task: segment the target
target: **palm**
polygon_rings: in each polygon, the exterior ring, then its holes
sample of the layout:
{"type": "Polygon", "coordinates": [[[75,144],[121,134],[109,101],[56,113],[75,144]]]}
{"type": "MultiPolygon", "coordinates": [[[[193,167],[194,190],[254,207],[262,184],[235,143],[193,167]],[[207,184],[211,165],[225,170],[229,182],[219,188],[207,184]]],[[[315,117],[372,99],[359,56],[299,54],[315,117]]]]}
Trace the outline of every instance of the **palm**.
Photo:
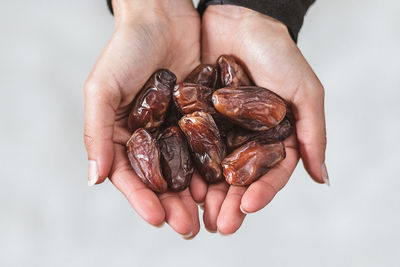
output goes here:
{"type": "MultiPolygon", "coordinates": [[[[258,85],[274,91],[290,102],[294,103],[298,102],[297,93],[303,84],[304,75],[309,75],[310,69],[295,44],[291,39],[284,25],[274,20],[253,11],[249,12],[241,8],[229,6],[210,6],[204,15],[202,23],[202,59],[204,63],[213,63],[220,54],[231,54],[242,60],[251,75],[252,80],[258,85]],[[303,68],[309,72],[302,72],[303,68]]],[[[229,186],[225,183],[209,185],[205,199],[205,211],[203,217],[206,228],[212,231],[218,230],[224,233],[234,233],[240,226],[245,216],[240,208],[250,212],[258,211],[270,202],[278,191],[286,184],[297,164],[299,159],[299,151],[296,137],[293,135],[285,141],[287,153],[286,159],[257,181],[248,187],[229,186]]],[[[301,119],[296,113],[298,132],[300,138],[307,134],[298,130],[303,128],[301,119]]]]}
{"type": "Polygon", "coordinates": [[[180,234],[197,233],[199,229],[197,206],[193,200],[188,189],[179,193],[168,192],[158,196],[144,185],[132,169],[126,155],[125,145],[131,134],[127,126],[127,121],[130,104],[140,89],[153,72],[161,68],[167,68],[176,74],[178,80],[182,80],[200,61],[200,20],[194,9],[181,16],[167,20],[159,19],[150,23],[133,23],[129,25],[118,26],[110,42],[105,48],[87,82],[86,108],[96,108],[103,114],[86,112],[87,120],[96,120],[95,116],[103,116],[108,123],[103,129],[104,135],[112,137],[110,141],[103,146],[104,161],[110,163],[110,172],[103,175],[109,177],[112,182],[125,196],[139,214],[148,222],[153,225],[158,225],[165,221],[180,234]],[[95,107],[91,102],[97,103],[95,97],[102,94],[106,101],[101,107],[95,107]],[[194,30],[187,32],[184,25],[188,26],[194,30]]]}

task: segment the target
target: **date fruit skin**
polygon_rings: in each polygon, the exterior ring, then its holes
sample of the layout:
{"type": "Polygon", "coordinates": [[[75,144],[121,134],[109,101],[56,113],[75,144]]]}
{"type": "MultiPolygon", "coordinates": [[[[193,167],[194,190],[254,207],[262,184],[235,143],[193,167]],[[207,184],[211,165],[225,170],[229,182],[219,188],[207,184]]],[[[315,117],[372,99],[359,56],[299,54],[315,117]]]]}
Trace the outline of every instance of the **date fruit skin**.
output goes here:
{"type": "Polygon", "coordinates": [[[187,188],[189,184],[194,171],[188,145],[182,132],[178,126],[171,126],[163,131],[158,139],[158,142],[161,154],[161,162],[163,177],[167,181],[169,189],[173,191],[181,191],[187,188]]]}
{"type": "Polygon", "coordinates": [[[132,135],[126,144],[128,157],[130,161],[132,167],[143,183],[147,185],[152,191],[159,193],[163,193],[167,191],[168,187],[166,180],[162,176],[160,161],[160,152],[157,141],[147,130],[143,128],[138,128],[132,135]]]}
{"type": "Polygon", "coordinates": [[[216,89],[218,85],[218,70],[216,65],[206,64],[201,64],[195,68],[187,77],[184,82],[198,84],[209,88],[216,89]]]}
{"type": "Polygon", "coordinates": [[[288,105],[287,107],[287,113],[283,121],[276,126],[268,130],[264,131],[252,131],[245,129],[237,127],[231,130],[227,135],[226,143],[229,149],[233,149],[238,147],[249,141],[256,140],[271,142],[282,141],[292,135],[295,130],[295,122],[292,110],[288,105]]]}
{"type": "Polygon", "coordinates": [[[214,183],[224,180],[222,172],[221,163],[225,156],[226,150],[225,145],[220,136],[219,131],[211,115],[204,112],[195,112],[184,116],[183,116],[179,122],[180,127],[187,139],[192,152],[195,165],[202,176],[207,182],[214,183]]]}
{"type": "Polygon", "coordinates": [[[228,184],[239,186],[245,186],[250,184],[258,179],[286,157],[286,153],[284,145],[282,142],[272,143],[267,143],[256,141],[250,141],[250,142],[240,147],[235,150],[223,160],[222,164],[224,176],[228,184]]]}
{"type": "Polygon", "coordinates": [[[173,92],[173,99],[175,104],[179,111],[183,114],[187,114],[192,113],[196,111],[201,111],[209,113],[213,115],[217,113],[212,103],[211,97],[214,90],[211,88],[207,87],[197,84],[183,82],[185,83],[180,83],[175,86],[173,92]]]}
{"type": "Polygon", "coordinates": [[[248,86],[253,85],[248,75],[244,69],[234,57],[229,55],[221,55],[217,60],[217,64],[219,65],[221,80],[221,87],[231,87],[248,86]]]}
{"type": "Polygon", "coordinates": [[[215,91],[212,96],[212,102],[217,111],[238,125],[249,130],[256,131],[261,131],[271,129],[280,123],[284,118],[286,114],[286,105],[284,100],[278,95],[267,89],[259,87],[250,87],[228,88],[223,88],[215,91]]]}
{"type": "Polygon", "coordinates": [[[169,107],[171,100],[172,89],[176,83],[176,76],[170,70],[162,69],[155,72],[146,83],[136,97],[133,103],[133,106],[128,118],[128,125],[131,131],[133,131],[139,128],[144,128],[153,133],[162,125],[165,119],[166,113],[169,107]]]}
{"type": "Polygon", "coordinates": [[[198,84],[184,82],[176,85],[173,92],[173,98],[175,105],[179,111],[183,114],[188,114],[192,113],[196,111],[202,111],[211,114],[213,117],[222,137],[225,138],[228,132],[233,126],[232,122],[227,121],[225,117],[224,117],[216,111],[212,103],[212,94],[215,90],[211,88],[198,84]]]}

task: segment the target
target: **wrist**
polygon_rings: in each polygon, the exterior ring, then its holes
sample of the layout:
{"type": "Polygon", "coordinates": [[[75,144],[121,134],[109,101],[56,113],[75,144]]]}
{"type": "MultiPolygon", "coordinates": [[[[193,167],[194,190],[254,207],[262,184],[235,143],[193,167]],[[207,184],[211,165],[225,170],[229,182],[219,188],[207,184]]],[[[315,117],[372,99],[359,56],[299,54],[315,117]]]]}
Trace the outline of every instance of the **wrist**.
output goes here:
{"type": "Polygon", "coordinates": [[[271,30],[271,33],[285,37],[291,38],[287,27],[283,22],[254,10],[240,6],[232,5],[212,5],[207,7],[203,19],[209,16],[216,18],[222,23],[226,25],[232,25],[235,29],[239,30],[244,27],[243,31],[248,31],[250,29],[262,28],[266,27],[271,30]]]}
{"type": "Polygon", "coordinates": [[[196,11],[193,5],[192,0],[175,0],[171,1],[159,0],[112,0],[112,6],[114,13],[115,18],[117,23],[131,21],[135,18],[140,17],[152,16],[159,17],[177,16],[186,15],[196,11]]]}

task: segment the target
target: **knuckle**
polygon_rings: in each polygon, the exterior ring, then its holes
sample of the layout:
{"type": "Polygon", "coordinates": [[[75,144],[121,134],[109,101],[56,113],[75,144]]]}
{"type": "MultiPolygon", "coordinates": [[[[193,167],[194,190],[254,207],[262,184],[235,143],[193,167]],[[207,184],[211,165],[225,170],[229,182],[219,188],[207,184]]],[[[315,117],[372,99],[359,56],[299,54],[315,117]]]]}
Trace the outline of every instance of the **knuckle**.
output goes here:
{"type": "Polygon", "coordinates": [[[100,85],[95,81],[89,78],[85,83],[84,88],[84,92],[86,97],[96,95],[100,90],[100,85]]]}
{"type": "Polygon", "coordinates": [[[94,138],[90,135],[86,133],[86,132],[85,130],[84,137],[84,142],[87,149],[88,150],[90,150],[93,146],[94,142],[94,138]]]}

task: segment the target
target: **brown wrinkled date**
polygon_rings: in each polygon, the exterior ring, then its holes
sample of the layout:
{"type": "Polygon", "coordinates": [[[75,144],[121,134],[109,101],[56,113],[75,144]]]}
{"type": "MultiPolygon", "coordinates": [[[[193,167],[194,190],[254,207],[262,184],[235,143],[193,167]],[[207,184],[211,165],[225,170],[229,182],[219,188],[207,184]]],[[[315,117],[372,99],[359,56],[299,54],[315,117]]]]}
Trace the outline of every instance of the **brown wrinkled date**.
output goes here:
{"type": "Polygon", "coordinates": [[[282,122],[270,129],[265,131],[252,131],[238,127],[234,128],[228,133],[226,142],[229,149],[234,149],[249,141],[255,140],[275,142],[278,141],[282,141],[289,137],[293,133],[295,129],[295,123],[293,114],[291,108],[287,105],[287,112],[285,117],[282,122]]]}
{"type": "Polygon", "coordinates": [[[216,89],[217,89],[218,83],[218,71],[216,65],[204,64],[202,64],[197,67],[189,74],[185,80],[185,82],[190,83],[192,83],[204,86],[209,88],[216,89]]]}
{"type": "Polygon", "coordinates": [[[132,103],[132,108],[128,120],[128,126],[133,133],[127,144],[127,153],[132,167],[143,182],[152,190],[158,193],[163,193],[169,190],[177,192],[184,190],[189,186],[195,167],[208,183],[216,183],[224,180],[231,185],[246,186],[257,180],[284,159],[286,155],[283,141],[295,131],[295,121],[291,106],[275,93],[267,89],[254,86],[245,69],[234,56],[221,55],[215,64],[201,64],[190,73],[182,83],[176,84],[176,76],[168,70],[163,69],[155,72],[145,84],[132,103]],[[226,157],[227,151],[233,151],[226,157]]]}
{"type": "Polygon", "coordinates": [[[242,66],[237,62],[233,56],[226,55],[222,55],[217,59],[217,63],[220,69],[221,83],[222,87],[230,87],[249,86],[253,84],[242,66]]]}
{"type": "Polygon", "coordinates": [[[271,129],[280,123],[284,118],[286,114],[286,105],[283,99],[271,91],[267,89],[259,87],[242,87],[238,88],[224,88],[216,90],[213,94],[212,101],[216,110],[228,118],[236,124],[244,128],[255,131],[261,131],[271,129]]]}
{"type": "Polygon", "coordinates": [[[142,181],[146,185],[155,192],[162,193],[167,191],[167,183],[162,175],[160,163],[160,153],[158,145],[156,139],[146,130],[142,128],[138,128],[132,135],[126,144],[128,157],[130,161],[131,165],[136,173],[142,181]]]}
{"type": "Polygon", "coordinates": [[[144,128],[153,133],[162,125],[165,119],[165,116],[171,101],[171,96],[172,90],[176,82],[176,76],[168,70],[163,69],[155,72],[146,83],[134,100],[132,109],[129,115],[128,121],[128,125],[131,131],[133,131],[139,128],[144,128]]]}
{"type": "Polygon", "coordinates": [[[178,109],[182,114],[187,114],[192,113],[196,111],[201,111],[206,112],[212,115],[217,113],[212,103],[211,99],[214,89],[202,85],[191,83],[184,83],[186,82],[175,85],[173,93],[173,98],[174,102],[178,109]]]}
{"type": "Polygon", "coordinates": [[[188,187],[194,170],[191,160],[189,149],[183,133],[177,126],[171,126],[163,131],[159,137],[158,142],[161,153],[161,160],[162,170],[164,177],[168,184],[168,188],[174,191],[181,191],[188,187]]]}
{"type": "Polygon", "coordinates": [[[272,143],[266,143],[258,141],[250,141],[234,151],[223,160],[222,165],[225,178],[230,185],[234,185],[245,186],[250,184],[269,171],[269,169],[276,165],[286,157],[285,147],[282,142],[272,143]]]}
{"type": "Polygon", "coordinates": [[[197,169],[205,180],[211,183],[219,182],[223,179],[221,163],[225,156],[225,145],[221,138],[217,127],[211,115],[204,112],[194,112],[194,113],[183,116],[179,122],[179,126],[184,133],[187,139],[192,152],[197,169]]]}
{"type": "Polygon", "coordinates": [[[225,138],[227,133],[233,127],[232,123],[225,119],[222,115],[217,112],[212,103],[212,94],[215,90],[211,88],[201,85],[192,83],[188,83],[184,82],[179,84],[175,86],[173,94],[173,99],[175,104],[179,111],[183,114],[187,114],[192,113],[196,111],[202,111],[208,113],[213,116],[215,123],[216,123],[222,137],[225,138]]]}

